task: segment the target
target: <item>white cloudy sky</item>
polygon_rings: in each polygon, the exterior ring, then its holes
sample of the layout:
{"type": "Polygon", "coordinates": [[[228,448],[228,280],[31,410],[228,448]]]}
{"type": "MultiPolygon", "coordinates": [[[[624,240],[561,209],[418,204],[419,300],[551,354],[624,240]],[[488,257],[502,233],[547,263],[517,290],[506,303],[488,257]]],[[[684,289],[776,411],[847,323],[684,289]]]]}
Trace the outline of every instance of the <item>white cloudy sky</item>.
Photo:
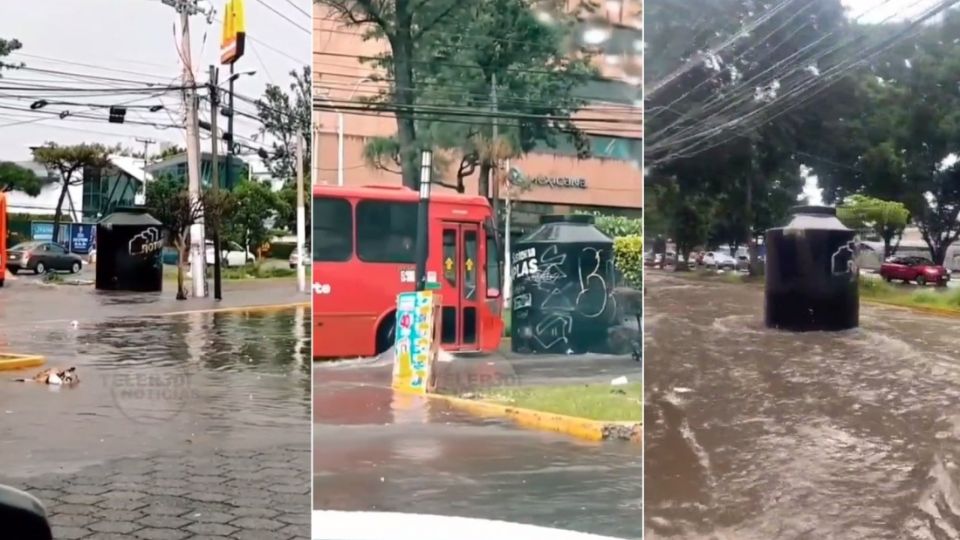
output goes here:
{"type": "MultiPolygon", "coordinates": [[[[2,0],[6,5],[0,18],[0,37],[19,40],[23,43],[22,54],[11,55],[7,60],[27,63],[28,67],[88,74],[130,80],[172,82],[181,72],[173,24],[179,19],[175,11],[158,0],[34,0],[23,2],[22,9],[9,9],[14,0],[2,0]]],[[[257,70],[255,75],[238,79],[237,93],[258,98],[269,81],[287,88],[289,71],[310,63],[310,18],[296,8],[311,13],[311,0],[246,0],[247,52],[235,67],[239,71],[257,70]],[[265,3],[294,22],[287,21],[265,7],[265,3]]],[[[61,120],[55,116],[38,122],[16,123],[39,118],[37,113],[12,110],[8,107],[26,108],[32,99],[7,97],[26,93],[4,89],[0,93],[0,161],[30,159],[30,147],[50,141],[66,144],[85,142],[120,143],[143,150],[133,139],[142,136],[183,146],[183,133],[173,129],[161,130],[148,126],[107,124],[105,110],[92,111],[76,106],[78,112],[103,117],[102,121],[73,119],[61,120]]],[[[201,16],[191,18],[193,62],[199,81],[206,82],[208,65],[218,63],[221,25],[217,20],[210,24],[201,16]]],[[[60,75],[49,75],[23,70],[3,71],[0,87],[32,83],[57,86],[77,86],[77,82],[60,75]]],[[[129,111],[126,119],[171,123],[167,112],[129,111]]],[[[143,104],[165,103],[175,117],[182,112],[178,93],[171,93],[162,98],[143,100],[143,104]]],[[[258,127],[252,120],[238,119],[236,129],[238,136],[252,136],[258,127]]],[[[106,103],[129,100],[130,96],[91,98],[61,98],[76,101],[106,103]]],[[[224,0],[214,0],[218,18],[222,20],[224,0]]],[[[109,82],[118,86],[124,86],[123,82],[109,82]]],[[[222,68],[221,80],[227,75],[222,68]]],[[[251,104],[244,109],[253,112],[251,104]]]]}

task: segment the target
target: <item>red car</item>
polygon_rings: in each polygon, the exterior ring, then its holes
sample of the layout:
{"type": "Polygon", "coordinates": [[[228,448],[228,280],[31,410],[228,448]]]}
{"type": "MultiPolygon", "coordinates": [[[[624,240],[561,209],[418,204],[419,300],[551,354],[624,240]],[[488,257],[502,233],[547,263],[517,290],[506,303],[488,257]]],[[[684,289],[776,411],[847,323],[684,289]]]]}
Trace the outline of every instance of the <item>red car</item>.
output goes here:
{"type": "Polygon", "coordinates": [[[935,264],[928,259],[922,257],[908,256],[906,257],[895,257],[888,260],[881,265],[880,272],[881,277],[887,281],[900,280],[907,282],[912,281],[921,286],[931,283],[944,287],[950,279],[950,273],[945,267],[935,264]]]}

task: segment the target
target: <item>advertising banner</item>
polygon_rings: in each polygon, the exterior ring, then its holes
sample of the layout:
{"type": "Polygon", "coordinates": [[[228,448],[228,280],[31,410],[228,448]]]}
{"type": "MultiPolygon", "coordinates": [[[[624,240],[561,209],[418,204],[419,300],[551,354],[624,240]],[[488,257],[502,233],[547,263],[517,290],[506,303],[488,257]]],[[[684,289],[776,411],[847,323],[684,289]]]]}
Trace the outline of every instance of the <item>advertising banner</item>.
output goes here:
{"type": "Polygon", "coordinates": [[[70,251],[77,254],[85,255],[90,253],[95,244],[94,240],[95,230],[93,224],[85,223],[72,223],[70,226],[70,251]]]}
{"type": "Polygon", "coordinates": [[[406,391],[422,394],[427,392],[432,362],[438,350],[438,337],[440,307],[440,296],[431,291],[400,293],[397,300],[395,361],[394,366],[394,387],[406,391]]]}

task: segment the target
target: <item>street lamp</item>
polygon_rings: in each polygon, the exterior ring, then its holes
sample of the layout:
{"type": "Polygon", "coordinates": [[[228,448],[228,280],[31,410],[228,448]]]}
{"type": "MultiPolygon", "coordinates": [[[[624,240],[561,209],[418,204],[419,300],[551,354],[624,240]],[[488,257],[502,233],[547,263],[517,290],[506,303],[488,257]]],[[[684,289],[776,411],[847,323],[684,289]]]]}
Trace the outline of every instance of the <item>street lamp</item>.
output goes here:
{"type": "Polygon", "coordinates": [[[225,82],[231,83],[238,79],[241,76],[254,76],[257,72],[254,70],[247,71],[234,73],[229,76],[225,82]]]}

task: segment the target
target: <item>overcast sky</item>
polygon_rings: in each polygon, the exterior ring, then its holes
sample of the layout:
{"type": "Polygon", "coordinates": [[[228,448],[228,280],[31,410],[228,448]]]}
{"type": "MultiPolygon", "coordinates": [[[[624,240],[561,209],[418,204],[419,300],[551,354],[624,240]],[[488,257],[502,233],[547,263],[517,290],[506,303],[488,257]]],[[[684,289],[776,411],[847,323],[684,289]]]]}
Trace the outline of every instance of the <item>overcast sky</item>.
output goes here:
{"type": "MultiPolygon", "coordinates": [[[[170,83],[180,74],[180,60],[175,46],[179,33],[173,28],[179,14],[159,0],[30,0],[17,9],[10,9],[9,0],[0,20],[0,38],[21,40],[23,48],[5,61],[25,62],[28,67],[88,74],[130,80],[170,83]]],[[[23,91],[0,90],[0,160],[25,160],[31,158],[29,147],[51,141],[66,144],[85,142],[120,143],[142,150],[142,145],[133,141],[135,137],[147,137],[184,146],[183,132],[174,129],[160,130],[150,126],[128,126],[106,123],[107,110],[92,111],[83,107],[66,107],[74,111],[102,117],[100,121],[61,120],[55,116],[42,121],[15,125],[7,124],[40,118],[39,113],[12,110],[6,107],[27,108],[32,100],[7,97],[28,93],[23,91]]],[[[256,75],[239,79],[235,88],[238,94],[259,98],[266,83],[275,83],[287,88],[290,80],[288,72],[310,63],[310,35],[271,11],[259,0],[246,0],[247,52],[236,65],[236,71],[256,70],[256,75]]],[[[219,46],[222,24],[215,20],[211,25],[200,15],[191,18],[193,60],[198,81],[206,82],[208,65],[219,63],[219,46]]],[[[78,82],[63,75],[50,75],[24,70],[3,70],[0,87],[32,83],[57,86],[78,86],[78,82]]],[[[179,94],[174,92],[162,97],[140,101],[146,105],[164,103],[170,110],[154,113],[130,110],[127,120],[171,123],[168,111],[178,122],[182,111],[179,94]]],[[[312,27],[310,18],[296,8],[311,13],[311,0],[261,0],[307,30],[312,27]]],[[[236,129],[238,136],[252,136],[258,129],[255,121],[238,118],[236,129]]],[[[130,95],[117,97],[59,98],[85,102],[110,103],[133,99],[130,95]]],[[[224,0],[214,0],[218,19],[222,20],[224,0]]],[[[254,113],[253,105],[237,106],[254,113]]],[[[118,86],[132,86],[121,82],[104,82],[118,86]]],[[[226,68],[222,68],[221,80],[226,77],[226,68]]]]}

